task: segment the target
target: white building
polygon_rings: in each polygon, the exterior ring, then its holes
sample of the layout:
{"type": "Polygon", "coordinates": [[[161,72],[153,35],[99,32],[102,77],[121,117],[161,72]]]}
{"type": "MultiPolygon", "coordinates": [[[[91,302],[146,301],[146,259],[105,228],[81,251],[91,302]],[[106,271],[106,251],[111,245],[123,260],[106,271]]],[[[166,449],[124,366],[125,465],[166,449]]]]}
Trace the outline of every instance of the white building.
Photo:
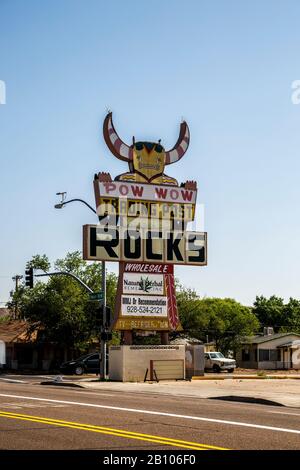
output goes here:
{"type": "Polygon", "coordinates": [[[243,343],[241,348],[236,358],[238,367],[254,369],[300,369],[300,334],[291,332],[274,334],[272,328],[265,328],[264,335],[261,335],[247,338],[243,343]]]}

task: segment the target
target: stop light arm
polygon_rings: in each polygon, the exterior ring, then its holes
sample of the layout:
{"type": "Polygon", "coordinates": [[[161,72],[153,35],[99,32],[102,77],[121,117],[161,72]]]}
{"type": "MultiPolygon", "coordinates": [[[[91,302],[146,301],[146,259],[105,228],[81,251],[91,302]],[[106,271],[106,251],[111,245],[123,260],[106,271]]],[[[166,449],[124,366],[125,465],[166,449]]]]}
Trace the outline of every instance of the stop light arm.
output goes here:
{"type": "Polygon", "coordinates": [[[79,278],[75,275],[69,272],[65,271],[58,271],[54,272],[41,274],[35,274],[34,277],[52,276],[61,275],[72,277],[74,279],[83,287],[90,293],[94,293],[94,291],[88,286],[79,278]]]}

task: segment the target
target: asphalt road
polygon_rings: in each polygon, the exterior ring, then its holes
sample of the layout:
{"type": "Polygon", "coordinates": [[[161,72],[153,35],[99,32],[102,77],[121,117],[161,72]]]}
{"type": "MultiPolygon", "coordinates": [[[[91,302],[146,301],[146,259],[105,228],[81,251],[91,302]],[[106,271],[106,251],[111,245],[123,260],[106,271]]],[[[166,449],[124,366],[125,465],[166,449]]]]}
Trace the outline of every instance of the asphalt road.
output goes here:
{"type": "Polygon", "coordinates": [[[117,450],[227,449],[300,449],[300,409],[291,408],[180,397],[176,398],[154,394],[113,392],[62,387],[42,386],[36,383],[38,379],[25,379],[31,383],[24,384],[21,378],[16,377],[20,382],[10,382],[0,379],[0,449],[32,450],[71,449],[90,450],[94,449],[117,450]]]}

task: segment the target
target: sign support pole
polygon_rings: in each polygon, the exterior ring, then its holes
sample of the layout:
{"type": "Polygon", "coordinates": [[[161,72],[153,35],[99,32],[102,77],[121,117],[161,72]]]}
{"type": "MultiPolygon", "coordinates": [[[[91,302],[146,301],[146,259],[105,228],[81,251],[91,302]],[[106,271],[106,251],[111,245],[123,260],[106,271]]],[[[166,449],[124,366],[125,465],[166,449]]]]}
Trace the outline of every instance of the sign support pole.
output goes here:
{"type": "MultiPolygon", "coordinates": [[[[105,261],[102,261],[101,266],[102,264],[101,281],[101,289],[103,293],[103,303],[102,301],[103,309],[103,317],[102,324],[101,333],[105,333],[106,327],[106,320],[107,322],[106,315],[106,276],[105,261]]],[[[101,339],[101,335],[100,337],[100,355],[101,359],[100,364],[100,378],[101,380],[101,376],[104,380],[107,378],[106,357],[107,348],[106,339],[101,339]]]]}

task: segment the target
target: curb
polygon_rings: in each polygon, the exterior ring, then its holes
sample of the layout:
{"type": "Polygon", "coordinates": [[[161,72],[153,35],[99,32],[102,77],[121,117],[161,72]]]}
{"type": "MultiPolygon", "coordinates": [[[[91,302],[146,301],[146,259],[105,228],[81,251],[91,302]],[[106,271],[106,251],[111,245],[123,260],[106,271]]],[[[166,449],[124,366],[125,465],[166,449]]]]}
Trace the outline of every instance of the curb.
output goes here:
{"type": "Polygon", "coordinates": [[[274,380],[281,379],[300,380],[300,375],[299,377],[281,376],[273,376],[269,375],[263,376],[249,376],[235,375],[237,376],[223,377],[214,377],[198,376],[194,376],[193,375],[192,380],[231,380],[235,379],[242,380],[240,379],[247,380],[255,380],[270,379],[274,380]]]}
{"type": "Polygon", "coordinates": [[[282,376],[268,376],[265,378],[270,379],[289,379],[300,380],[300,377],[283,376],[282,376]]]}
{"type": "Polygon", "coordinates": [[[285,407],[286,405],[276,401],[255,397],[239,396],[230,395],[226,396],[222,396],[208,397],[209,399],[214,400],[219,400],[235,402],[250,403],[255,404],[259,404],[272,406],[285,407]]]}
{"type": "Polygon", "coordinates": [[[256,379],[262,380],[261,379],[269,378],[266,376],[238,376],[220,377],[216,377],[198,376],[194,376],[193,375],[192,380],[224,380],[241,379],[245,379],[249,380],[256,379]]]}
{"type": "Polygon", "coordinates": [[[39,383],[41,384],[39,385],[44,385],[61,386],[73,387],[80,388],[85,388],[85,387],[77,383],[69,382],[62,382],[48,381],[44,381],[39,383]]]}

